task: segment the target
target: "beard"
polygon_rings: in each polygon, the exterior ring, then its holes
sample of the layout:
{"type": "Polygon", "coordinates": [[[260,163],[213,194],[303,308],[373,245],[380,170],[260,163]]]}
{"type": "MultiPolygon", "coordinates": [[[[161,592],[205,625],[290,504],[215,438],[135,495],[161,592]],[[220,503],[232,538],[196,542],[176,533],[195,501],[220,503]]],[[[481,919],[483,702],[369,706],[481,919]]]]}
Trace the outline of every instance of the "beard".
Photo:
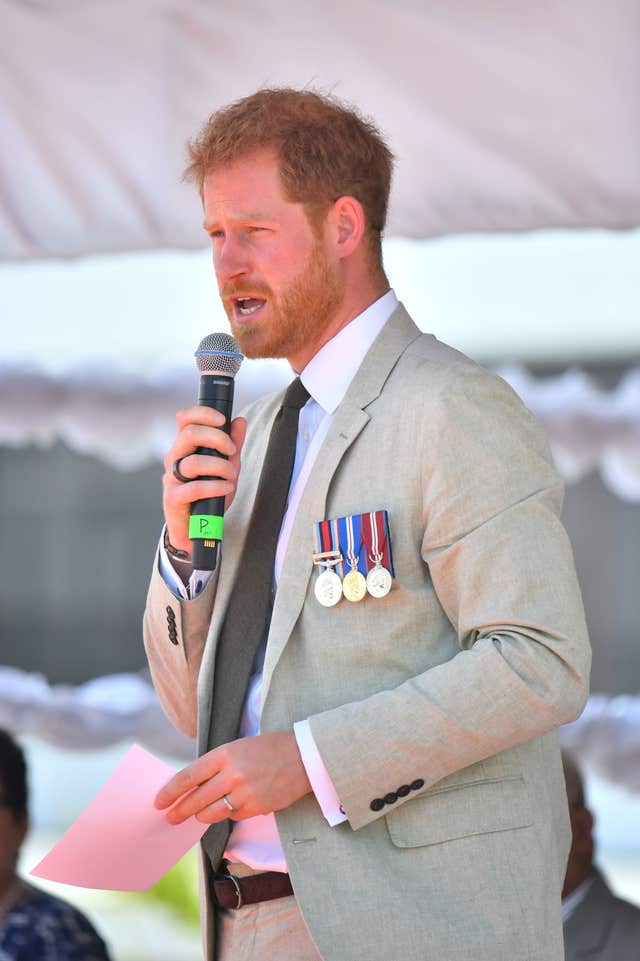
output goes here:
{"type": "Polygon", "coordinates": [[[280,358],[292,356],[319,341],[344,300],[344,281],[337,265],[332,267],[325,254],[321,243],[318,239],[312,248],[306,267],[276,296],[266,284],[249,285],[253,295],[264,296],[267,300],[264,310],[269,311],[269,318],[237,322],[231,297],[241,295],[242,289],[224,290],[223,304],[231,325],[233,335],[239,343],[242,353],[249,358],[280,358]]]}

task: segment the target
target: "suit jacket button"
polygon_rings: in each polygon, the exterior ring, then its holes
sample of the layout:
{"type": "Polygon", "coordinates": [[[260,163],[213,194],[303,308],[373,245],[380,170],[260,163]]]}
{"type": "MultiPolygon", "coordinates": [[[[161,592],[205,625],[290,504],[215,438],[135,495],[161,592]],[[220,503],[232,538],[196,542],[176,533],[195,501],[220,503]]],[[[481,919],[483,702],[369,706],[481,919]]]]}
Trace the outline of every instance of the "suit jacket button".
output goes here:
{"type": "Polygon", "coordinates": [[[175,615],[173,610],[171,606],[168,605],[166,608],[166,612],[169,619],[175,619],[175,615]]]}
{"type": "Polygon", "coordinates": [[[171,642],[175,645],[179,644],[178,643],[177,633],[175,629],[175,628],[171,628],[169,631],[169,635],[171,642]]]}
{"type": "Polygon", "coordinates": [[[420,778],[413,781],[410,786],[410,789],[415,791],[421,789],[425,784],[424,780],[420,778]]]}
{"type": "Polygon", "coordinates": [[[402,798],[407,796],[410,792],[411,788],[407,783],[398,788],[396,792],[397,796],[402,798]]]}
{"type": "Polygon", "coordinates": [[[371,801],[370,805],[370,809],[375,812],[381,811],[385,805],[385,801],[381,798],[376,798],[371,801]]]}
{"type": "Polygon", "coordinates": [[[398,799],[398,796],[396,792],[390,792],[384,796],[384,802],[390,805],[395,803],[398,799]]]}

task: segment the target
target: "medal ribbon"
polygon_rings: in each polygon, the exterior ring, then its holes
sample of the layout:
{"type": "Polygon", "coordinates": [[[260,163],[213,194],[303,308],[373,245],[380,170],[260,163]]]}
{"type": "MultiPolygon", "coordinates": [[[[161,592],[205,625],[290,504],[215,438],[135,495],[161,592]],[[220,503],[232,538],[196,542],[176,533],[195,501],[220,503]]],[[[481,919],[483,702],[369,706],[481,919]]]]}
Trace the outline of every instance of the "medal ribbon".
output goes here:
{"type": "Polygon", "coordinates": [[[389,533],[388,514],[386,510],[378,510],[361,515],[363,540],[365,545],[365,552],[367,565],[366,574],[376,566],[376,559],[380,558],[378,564],[388,570],[392,577],[395,577],[389,533]]]}
{"type": "MultiPolygon", "coordinates": [[[[349,570],[359,570],[365,577],[367,572],[365,560],[362,555],[362,530],[361,515],[350,515],[337,519],[338,543],[343,556],[349,560],[349,570]]],[[[347,574],[346,565],[343,565],[347,574]]]]}
{"type": "Polygon", "coordinates": [[[334,569],[342,580],[350,569],[359,570],[365,577],[376,565],[375,559],[379,557],[379,564],[387,569],[393,578],[395,577],[389,532],[388,514],[386,510],[379,510],[357,515],[351,515],[318,522],[314,525],[317,554],[339,549],[343,558],[326,563],[318,562],[324,570],[334,569]]]}

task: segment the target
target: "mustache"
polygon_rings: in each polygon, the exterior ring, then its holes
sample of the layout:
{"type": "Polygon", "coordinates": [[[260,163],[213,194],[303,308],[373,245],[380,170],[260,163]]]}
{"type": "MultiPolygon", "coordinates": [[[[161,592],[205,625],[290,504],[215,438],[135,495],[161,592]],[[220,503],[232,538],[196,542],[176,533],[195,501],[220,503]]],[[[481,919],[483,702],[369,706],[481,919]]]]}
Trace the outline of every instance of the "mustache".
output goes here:
{"type": "Polygon", "coordinates": [[[271,290],[265,283],[258,283],[250,285],[246,284],[237,284],[225,283],[219,289],[220,296],[224,299],[230,299],[234,297],[250,296],[259,297],[263,296],[266,298],[272,294],[271,290]]]}

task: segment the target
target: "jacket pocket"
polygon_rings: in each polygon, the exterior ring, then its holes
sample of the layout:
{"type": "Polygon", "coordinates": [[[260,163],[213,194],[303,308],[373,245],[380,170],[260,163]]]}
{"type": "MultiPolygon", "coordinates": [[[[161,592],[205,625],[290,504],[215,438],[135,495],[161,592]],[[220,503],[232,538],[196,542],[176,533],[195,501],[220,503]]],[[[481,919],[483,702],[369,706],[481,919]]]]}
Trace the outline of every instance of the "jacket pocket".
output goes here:
{"type": "Polygon", "coordinates": [[[526,827],[532,824],[531,804],[524,778],[520,776],[506,778],[474,780],[439,789],[437,785],[426,793],[407,802],[401,807],[386,816],[387,827],[392,842],[396,847],[405,848],[431,845],[466,837],[526,827]]]}

